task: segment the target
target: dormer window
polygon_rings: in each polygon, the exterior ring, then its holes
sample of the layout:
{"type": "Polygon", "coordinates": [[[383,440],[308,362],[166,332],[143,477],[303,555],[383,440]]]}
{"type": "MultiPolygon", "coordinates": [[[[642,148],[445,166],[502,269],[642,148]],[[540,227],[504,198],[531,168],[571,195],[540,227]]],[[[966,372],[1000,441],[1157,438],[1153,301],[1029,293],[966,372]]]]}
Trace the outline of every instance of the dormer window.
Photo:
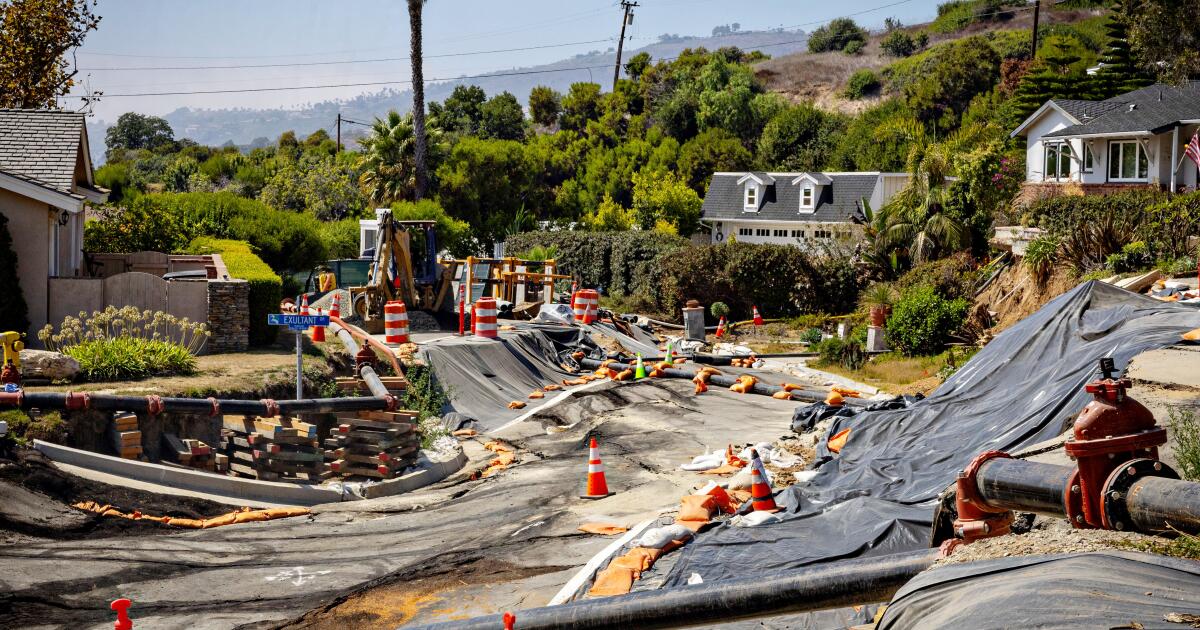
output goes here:
{"type": "Polygon", "coordinates": [[[757,209],[758,194],[758,189],[756,185],[751,183],[748,183],[745,189],[745,200],[744,204],[747,209],[757,209]]]}
{"type": "Polygon", "coordinates": [[[800,204],[801,210],[812,210],[814,207],[814,187],[810,185],[806,185],[801,189],[800,204]]]}

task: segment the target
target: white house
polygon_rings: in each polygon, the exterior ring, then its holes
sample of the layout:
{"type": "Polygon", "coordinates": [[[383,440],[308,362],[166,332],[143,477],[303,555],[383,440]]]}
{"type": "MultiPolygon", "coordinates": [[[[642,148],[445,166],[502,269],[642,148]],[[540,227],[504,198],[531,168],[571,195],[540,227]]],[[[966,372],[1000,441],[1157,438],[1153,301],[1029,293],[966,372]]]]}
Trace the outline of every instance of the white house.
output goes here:
{"type": "Polygon", "coordinates": [[[720,243],[733,236],[739,242],[782,244],[810,247],[833,241],[853,241],[863,237],[864,203],[877,210],[907,185],[910,175],[903,173],[856,172],[716,172],[713,176],[702,206],[702,223],[710,227],[712,243],[720,243]]]}
{"type": "Polygon", "coordinates": [[[1200,126],[1200,81],[1192,81],[1180,86],[1157,84],[1102,101],[1056,99],[1048,101],[1010,134],[1027,138],[1026,181],[1028,185],[1056,186],[1065,182],[1077,182],[1088,192],[1099,192],[1134,186],[1156,186],[1170,190],[1195,189],[1197,185],[1197,164],[1184,158],[1184,148],[1200,126]]]}

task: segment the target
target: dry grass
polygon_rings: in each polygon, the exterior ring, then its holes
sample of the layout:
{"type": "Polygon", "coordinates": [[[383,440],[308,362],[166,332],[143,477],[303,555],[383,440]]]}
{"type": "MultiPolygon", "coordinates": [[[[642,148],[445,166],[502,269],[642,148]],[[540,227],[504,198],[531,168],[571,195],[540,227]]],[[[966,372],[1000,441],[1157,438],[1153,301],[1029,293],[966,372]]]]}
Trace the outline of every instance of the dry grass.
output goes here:
{"type": "MultiPolygon", "coordinates": [[[[838,365],[813,364],[819,369],[841,375],[854,380],[874,386],[893,394],[911,394],[920,393],[928,395],[943,381],[937,375],[950,361],[949,351],[938,355],[923,357],[906,357],[897,353],[889,353],[873,357],[859,370],[847,370],[838,365]]],[[[977,350],[964,348],[954,350],[955,364],[961,366],[977,350]]]]}

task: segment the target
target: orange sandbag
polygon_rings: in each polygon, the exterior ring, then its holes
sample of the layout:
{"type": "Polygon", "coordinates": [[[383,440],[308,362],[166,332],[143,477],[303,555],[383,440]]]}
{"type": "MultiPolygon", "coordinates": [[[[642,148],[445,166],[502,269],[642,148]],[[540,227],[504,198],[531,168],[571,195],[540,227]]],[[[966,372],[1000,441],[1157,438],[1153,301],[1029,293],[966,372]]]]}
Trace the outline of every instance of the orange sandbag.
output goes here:
{"type": "Polygon", "coordinates": [[[628,593],[632,587],[634,578],[633,571],[627,568],[609,566],[597,574],[593,585],[588,594],[592,596],[614,596],[628,593]]]}
{"type": "Polygon", "coordinates": [[[545,394],[539,390],[535,390],[528,395],[528,399],[541,399],[545,397],[545,394]]]}
{"type": "Polygon", "coordinates": [[[714,485],[706,494],[711,497],[716,507],[723,512],[731,514],[736,512],[737,507],[734,503],[732,498],[725,489],[718,485],[714,485]]]}
{"type": "Polygon", "coordinates": [[[1182,334],[1182,339],[1186,341],[1200,341],[1200,328],[1182,334]]]}
{"type": "Polygon", "coordinates": [[[725,475],[739,472],[745,465],[744,462],[741,466],[725,463],[718,467],[711,469],[698,472],[704,475],[725,475]]]}
{"type": "Polygon", "coordinates": [[[602,535],[613,535],[627,532],[628,528],[619,525],[607,523],[585,523],[578,527],[579,531],[586,533],[602,535]]]}
{"type": "Polygon", "coordinates": [[[605,368],[615,361],[614,359],[606,359],[601,362],[601,368],[605,368]]]}
{"type": "Polygon", "coordinates": [[[744,503],[752,498],[752,493],[747,490],[729,490],[728,493],[733,501],[734,501],[738,504],[744,503]]]}
{"type": "Polygon", "coordinates": [[[832,452],[839,453],[845,445],[851,430],[849,427],[840,431],[833,436],[829,438],[827,448],[832,452]]]}
{"type": "Polygon", "coordinates": [[[311,513],[310,508],[294,507],[284,507],[280,508],[272,508],[263,510],[271,519],[307,515],[311,513]]]}
{"type": "Polygon", "coordinates": [[[738,382],[746,383],[752,386],[758,382],[758,379],[753,376],[749,375],[743,375],[738,378],[738,382]]]}
{"type": "Polygon", "coordinates": [[[543,385],[542,390],[545,391],[554,391],[561,390],[562,386],[555,384],[548,384],[544,386],[543,385]]]}
{"type": "Polygon", "coordinates": [[[487,450],[499,453],[500,452],[511,452],[512,448],[508,445],[499,441],[489,441],[482,446],[487,450]]]}
{"type": "Polygon", "coordinates": [[[730,386],[730,390],[740,394],[744,394],[748,392],[753,386],[752,384],[749,385],[740,381],[730,386]]]}
{"type": "Polygon", "coordinates": [[[651,378],[660,378],[665,374],[660,370],[656,368],[650,371],[648,375],[651,378]]]}
{"type": "Polygon", "coordinates": [[[792,395],[787,391],[782,390],[772,394],[772,398],[782,400],[792,400],[792,395]]]}
{"type": "Polygon", "coordinates": [[[613,378],[618,381],[626,381],[631,379],[633,375],[633,370],[626,369],[616,374],[613,378]]]}
{"type": "Polygon", "coordinates": [[[848,388],[835,385],[830,387],[830,391],[838,393],[845,397],[851,397],[858,398],[862,396],[859,391],[848,388]]]}
{"type": "Polygon", "coordinates": [[[665,370],[673,367],[673,364],[665,361],[655,364],[654,368],[658,370],[665,370]]]}
{"type": "Polygon", "coordinates": [[[508,409],[521,409],[525,407],[526,403],[522,401],[513,401],[508,404],[508,409]]]}
{"type": "Polygon", "coordinates": [[[739,468],[745,467],[747,463],[734,454],[731,444],[728,444],[725,456],[725,464],[739,468]]]}
{"type": "Polygon", "coordinates": [[[694,394],[700,394],[708,391],[708,388],[704,381],[697,380],[695,383],[695,387],[694,394]]]}
{"type": "Polygon", "coordinates": [[[473,429],[461,429],[453,431],[451,435],[455,437],[471,437],[477,435],[477,431],[473,429]]]}
{"type": "Polygon", "coordinates": [[[681,506],[678,518],[680,520],[694,520],[707,521],[714,517],[718,508],[712,496],[706,495],[687,495],[681,498],[681,506]]]}
{"type": "Polygon", "coordinates": [[[803,389],[803,386],[797,384],[789,383],[785,383],[781,385],[781,386],[784,391],[789,392],[800,389],[803,389]]]}
{"type": "Polygon", "coordinates": [[[270,517],[263,511],[256,511],[237,512],[235,515],[235,523],[258,522],[270,520],[270,517]]]}
{"type": "Polygon", "coordinates": [[[203,527],[204,521],[194,519],[180,518],[172,518],[167,519],[166,524],[177,527],[199,529],[203,527]]]}
{"type": "Polygon", "coordinates": [[[674,364],[682,364],[686,363],[687,359],[683,357],[679,357],[681,358],[676,358],[673,360],[674,364]]]}
{"type": "Polygon", "coordinates": [[[583,351],[578,351],[570,355],[577,361],[581,359],[586,355],[583,351]]]}
{"type": "Polygon", "coordinates": [[[233,524],[237,522],[238,513],[230,513],[207,519],[204,520],[201,528],[205,529],[233,524]]]}
{"type": "Polygon", "coordinates": [[[709,524],[710,520],[692,520],[676,519],[675,524],[683,526],[694,532],[698,532],[707,525],[709,524]]]}

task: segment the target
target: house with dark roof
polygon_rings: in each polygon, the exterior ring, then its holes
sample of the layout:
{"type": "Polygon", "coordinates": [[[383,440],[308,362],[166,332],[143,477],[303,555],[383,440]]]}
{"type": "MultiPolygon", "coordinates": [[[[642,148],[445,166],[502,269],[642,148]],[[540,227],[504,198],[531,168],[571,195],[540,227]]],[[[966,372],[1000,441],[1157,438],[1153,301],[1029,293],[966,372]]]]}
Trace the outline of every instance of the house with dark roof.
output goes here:
{"type": "Polygon", "coordinates": [[[733,238],[740,242],[786,244],[807,248],[833,242],[852,242],[862,238],[866,204],[876,210],[907,185],[910,176],[904,173],[850,172],[716,172],[713,176],[703,202],[701,222],[709,228],[712,242],[717,243],[733,238]]]}
{"type": "Polygon", "coordinates": [[[33,332],[47,323],[49,278],[79,276],[83,266],[82,248],[85,204],[106,202],[107,192],[95,186],[83,113],[53,110],[0,109],[0,211],[7,219],[18,261],[18,277],[28,308],[33,332]]]}
{"type": "Polygon", "coordinates": [[[1026,185],[1055,187],[1067,182],[1075,182],[1089,192],[1101,192],[1136,186],[1152,186],[1174,191],[1197,188],[1197,164],[1184,157],[1184,148],[1200,127],[1200,81],[1192,81],[1180,86],[1156,84],[1101,101],[1058,99],[1048,101],[1012,132],[1012,136],[1027,139],[1026,185]]]}

